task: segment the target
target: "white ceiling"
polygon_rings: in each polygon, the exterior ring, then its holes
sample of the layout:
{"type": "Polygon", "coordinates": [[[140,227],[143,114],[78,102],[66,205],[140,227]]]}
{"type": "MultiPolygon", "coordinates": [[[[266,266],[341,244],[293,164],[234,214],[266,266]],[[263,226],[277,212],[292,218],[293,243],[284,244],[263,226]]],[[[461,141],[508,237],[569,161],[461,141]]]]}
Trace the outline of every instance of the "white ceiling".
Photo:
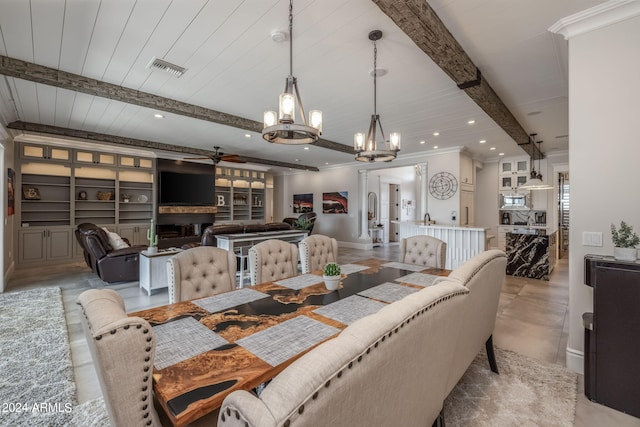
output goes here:
{"type": "MultiPolygon", "coordinates": [[[[0,54],[30,62],[259,121],[264,110],[275,109],[289,71],[289,44],[271,41],[272,30],[288,30],[288,0],[108,0],[3,0],[0,4],[0,54]],[[145,68],[154,56],[188,68],[181,78],[145,68]]],[[[402,134],[401,159],[432,151],[434,145],[444,148],[465,146],[479,160],[525,153],[370,0],[294,0],[293,68],[306,110],[317,109],[324,111],[323,138],[350,146],[356,131],[366,132],[373,109],[373,47],[367,36],[372,29],[381,29],[385,35],[378,43],[378,66],[388,69],[388,75],[378,79],[378,109],[386,133],[399,130],[402,134]]],[[[428,0],[430,4],[528,134],[536,131],[544,152],[568,149],[566,41],[546,30],[559,19],[604,2],[589,0],[428,0]]],[[[154,119],[154,110],[0,75],[0,120],[5,124],[18,120],[212,150],[217,144],[225,152],[322,167],[355,161],[351,155],[321,148],[267,144],[257,132],[247,138],[244,130],[166,113],[164,119],[154,119]]]]}

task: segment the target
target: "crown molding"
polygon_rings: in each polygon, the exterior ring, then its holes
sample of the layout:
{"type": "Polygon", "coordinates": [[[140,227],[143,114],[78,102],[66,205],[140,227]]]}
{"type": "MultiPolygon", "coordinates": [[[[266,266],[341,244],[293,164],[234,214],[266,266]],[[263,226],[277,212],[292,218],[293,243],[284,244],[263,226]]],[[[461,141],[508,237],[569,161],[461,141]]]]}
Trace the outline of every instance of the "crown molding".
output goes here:
{"type": "Polygon", "coordinates": [[[548,31],[563,35],[566,40],[585,33],[640,15],[640,1],[634,0],[612,0],[561,19],[547,29],[548,31]]]}

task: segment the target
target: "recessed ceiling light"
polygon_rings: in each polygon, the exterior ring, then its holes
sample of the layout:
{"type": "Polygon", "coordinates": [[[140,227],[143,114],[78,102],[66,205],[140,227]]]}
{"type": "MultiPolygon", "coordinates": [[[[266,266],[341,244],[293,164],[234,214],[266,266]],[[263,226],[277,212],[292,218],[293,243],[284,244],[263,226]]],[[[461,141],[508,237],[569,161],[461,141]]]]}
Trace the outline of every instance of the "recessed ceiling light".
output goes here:
{"type": "Polygon", "coordinates": [[[436,145],[437,146],[433,146],[433,149],[436,149],[440,148],[436,145]]]}
{"type": "Polygon", "coordinates": [[[435,132],[434,131],[433,136],[438,136],[441,134],[439,132],[435,132]]]}
{"type": "Polygon", "coordinates": [[[425,140],[422,140],[418,143],[423,144],[427,143],[426,142],[425,140]]]}
{"type": "Polygon", "coordinates": [[[329,162],[325,162],[325,165],[329,165],[329,162]]]}
{"type": "Polygon", "coordinates": [[[541,111],[534,111],[527,113],[528,116],[532,116],[536,115],[541,114],[541,111]]]}
{"type": "Polygon", "coordinates": [[[501,152],[500,151],[499,156],[504,156],[505,153],[501,152]]]}
{"type": "Polygon", "coordinates": [[[251,134],[247,134],[249,133],[245,134],[244,133],[245,138],[251,138],[251,134]]]}
{"type": "Polygon", "coordinates": [[[308,150],[311,149],[307,146],[303,147],[304,150],[308,150]]]}
{"type": "Polygon", "coordinates": [[[483,139],[478,142],[481,144],[483,144],[487,142],[485,139],[483,139]]]}
{"type": "Polygon", "coordinates": [[[496,147],[490,147],[490,150],[496,150],[496,147]]]}
{"type": "Polygon", "coordinates": [[[301,160],[296,158],[295,161],[298,162],[301,160]]]}
{"type": "Polygon", "coordinates": [[[154,116],[156,118],[161,119],[159,118],[164,118],[164,115],[163,115],[159,113],[155,113],[154,116]]]}
{"type": "Polygon", "coordinates": [[[473,119],[472,119],[467,122],[467,123],[471,125],[474,124],[475,124],[476,121],[473,119]]]}

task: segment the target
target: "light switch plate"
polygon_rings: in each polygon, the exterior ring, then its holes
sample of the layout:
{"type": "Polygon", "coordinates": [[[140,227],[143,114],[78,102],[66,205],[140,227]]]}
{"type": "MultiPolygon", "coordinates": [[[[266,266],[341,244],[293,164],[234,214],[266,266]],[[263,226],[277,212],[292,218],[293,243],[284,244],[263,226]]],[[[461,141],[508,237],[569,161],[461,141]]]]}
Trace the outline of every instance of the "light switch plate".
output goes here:
{"type": "Polygon", "coordinates": [[[603,246],[602,233],[603,232],[586,232],[586,231],[582,233],[582,242],[583,246],[594,246],[601,247],[603,246]]]}

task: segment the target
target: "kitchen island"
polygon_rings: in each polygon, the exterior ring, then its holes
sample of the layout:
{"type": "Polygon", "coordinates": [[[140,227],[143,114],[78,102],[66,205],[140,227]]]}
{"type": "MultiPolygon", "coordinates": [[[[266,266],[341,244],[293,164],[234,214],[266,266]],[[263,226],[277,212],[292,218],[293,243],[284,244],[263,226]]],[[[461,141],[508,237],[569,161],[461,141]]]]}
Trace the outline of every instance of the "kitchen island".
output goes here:
{"type": "Polygon", "coordinates": [[[452,269],[456,268],[467,260],[487,249],[488,249],[487,238],[487,228],[468,226],[425,225],[421,222],[409,221],[398,222],[400,231],[400,239],[418,235],[426,235],[438,238],[447,244],[445,269],[452,269]]]}
{"type": "Polygon", "coordinates": [[[507,263],[506,274],[514,276],[531,278],[545,280],[549,280],[549,275],[553,269],[556,261],[556,231],[550,232],[546,229],[524,228],[520,228],[506,234],[506,245],[507,263]]]}

